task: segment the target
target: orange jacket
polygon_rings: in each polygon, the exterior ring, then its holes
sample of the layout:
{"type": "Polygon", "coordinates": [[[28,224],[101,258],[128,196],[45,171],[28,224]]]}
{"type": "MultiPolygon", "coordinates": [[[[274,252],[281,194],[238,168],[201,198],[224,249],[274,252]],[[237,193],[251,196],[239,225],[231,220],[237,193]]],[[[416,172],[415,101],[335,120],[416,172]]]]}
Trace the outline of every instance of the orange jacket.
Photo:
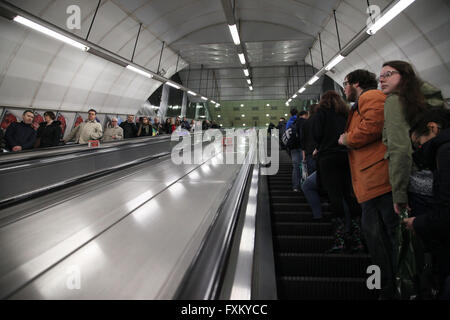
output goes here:
{"type": "Polygon", "coordinates": [[[357,108],[353,108],[349,115],[346,131],[347,135],[346,144],[349,149],[349,159],[353,186],[355,194],[359,203],[367,201],[391,191],[391,186],[389,180],[389,172],[388,161],[385,157],[386,151],[386,147],[382,141],[382,134],[384,123],[384,105],[386,97],[380,90],[368,90],[360,96],[357,104],[357,108]]]}

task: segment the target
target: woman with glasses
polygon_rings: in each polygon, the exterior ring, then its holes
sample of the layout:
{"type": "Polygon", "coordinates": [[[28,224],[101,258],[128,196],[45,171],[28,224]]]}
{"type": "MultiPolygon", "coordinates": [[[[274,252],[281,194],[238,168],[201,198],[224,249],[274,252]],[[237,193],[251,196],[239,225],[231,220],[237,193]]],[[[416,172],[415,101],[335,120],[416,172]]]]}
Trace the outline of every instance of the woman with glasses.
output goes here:
{"type": "Polygon", "coordinates": [[[425,98],[421,91],[422,82],[417,76],[413,68],[409,63],[401,61],[392,61],[384,63],[380,75],[380,80],[381,90],[388,96],[385,103],[384,110],[385,121],[383,132],[383,142],[387,147],[387,157],[389,161],[389,177],[392,188],[394,207],[395,212],[399,214],[403,209],[408,207],[408,187],[412,166],[412,147],[409,135],[410,128],[416,123],[418,118],[425,110],[425,98]]]}

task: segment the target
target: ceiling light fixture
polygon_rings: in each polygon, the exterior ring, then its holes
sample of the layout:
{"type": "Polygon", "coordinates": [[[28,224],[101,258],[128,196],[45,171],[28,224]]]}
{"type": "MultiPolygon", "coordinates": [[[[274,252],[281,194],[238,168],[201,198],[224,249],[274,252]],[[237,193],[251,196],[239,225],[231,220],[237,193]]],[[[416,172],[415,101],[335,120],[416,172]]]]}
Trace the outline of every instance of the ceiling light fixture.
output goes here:
{"type": "Polygon", "coordinates": [[[126,67],[127,69],[142,75],[148,78],[152,79],[154,77],[151,74],[142,70],[130,65],[129,65],[126,67]]]}
{"type": "Polygon", "coordinates": [[[415,1],[416,0],[400,0],[394,5],[385,13],[374,23],[369,25],[367,32],[369,35],[373,35],[387,24],[399,14],[415,1]]]}
{"type": "Polygon", "coordinates": [[[311,85],[312,85],[319,80],[319,77],[315,75],[316,76],[314,76],[309,80],[308,84],[311,85]]]}
{"type": "Polygon", "coordinates": [[[330,62],[329,62],[325,68],[326,71],[329,71],[344,59],[345,57],[340,54],[339,54],[330,62]]]}
{"type": "Polygon", "coordinates": [[[79,49],[84,51],[88,51],[90,48],[87,46],[68,37],[63,35],[43,26],[23,17],[18,15],[13,19],[14,21],[33,29],[37,31],[47,35],[55,39],[59,40],[79,49]]]}
{"type": "Polygon", "coordinates": [[[176,89],[180,89],[181,87],[171,82],[166,82],[166,84],[176,89]]]}
{"type": "Polygon", "coordinates": [[[242,65],[245,65],[246,63],[245,57],[243,53],[239,53],[241,54],[238,54],[240,61],[242,65]]]}
{"type": "Polygon", "coordinates": [[[235,44],[236,45],[240,45],[241,42],[240,41],[239,35],[236,24],[232,25],[229,25],[229,27],[233,40],[233,41],[235,44]]]}

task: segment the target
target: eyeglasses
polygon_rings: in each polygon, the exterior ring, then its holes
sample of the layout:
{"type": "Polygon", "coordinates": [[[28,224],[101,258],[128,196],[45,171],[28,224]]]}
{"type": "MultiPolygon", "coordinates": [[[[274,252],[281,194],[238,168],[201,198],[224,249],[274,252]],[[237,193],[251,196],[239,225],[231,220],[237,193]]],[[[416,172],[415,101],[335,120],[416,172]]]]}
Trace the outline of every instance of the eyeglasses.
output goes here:
{"type": "Polygon", "coordinates": [[[379,79],[384,78],[389,78],[394,74],[399,74],[399,72],[397,71],[387,71],[386,73],[382,74],[380,74],[379,79]]]}
{"type": "Polygon", "coordinates": [[[343,87],[345,87],[350,83],[348,81],[344,81],[343,83],[343,87]]]}

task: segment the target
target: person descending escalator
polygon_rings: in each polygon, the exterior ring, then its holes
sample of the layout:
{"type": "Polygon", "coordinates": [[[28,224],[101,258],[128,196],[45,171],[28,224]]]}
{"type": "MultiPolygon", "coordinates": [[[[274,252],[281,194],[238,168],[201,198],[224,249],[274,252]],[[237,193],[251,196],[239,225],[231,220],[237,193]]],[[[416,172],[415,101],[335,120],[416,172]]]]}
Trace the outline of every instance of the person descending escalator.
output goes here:
{"type": "Polygon", "coordinates": [[[45,148],[57,146],[59,145],[61,140],[62,136],[61,122],[55,121],[56,117],[52,111],[46,111],[44,115],[45,122],[40,123],[39,127],[37,131],[37,138],[35,144],[35,148],[45,148]]]}

